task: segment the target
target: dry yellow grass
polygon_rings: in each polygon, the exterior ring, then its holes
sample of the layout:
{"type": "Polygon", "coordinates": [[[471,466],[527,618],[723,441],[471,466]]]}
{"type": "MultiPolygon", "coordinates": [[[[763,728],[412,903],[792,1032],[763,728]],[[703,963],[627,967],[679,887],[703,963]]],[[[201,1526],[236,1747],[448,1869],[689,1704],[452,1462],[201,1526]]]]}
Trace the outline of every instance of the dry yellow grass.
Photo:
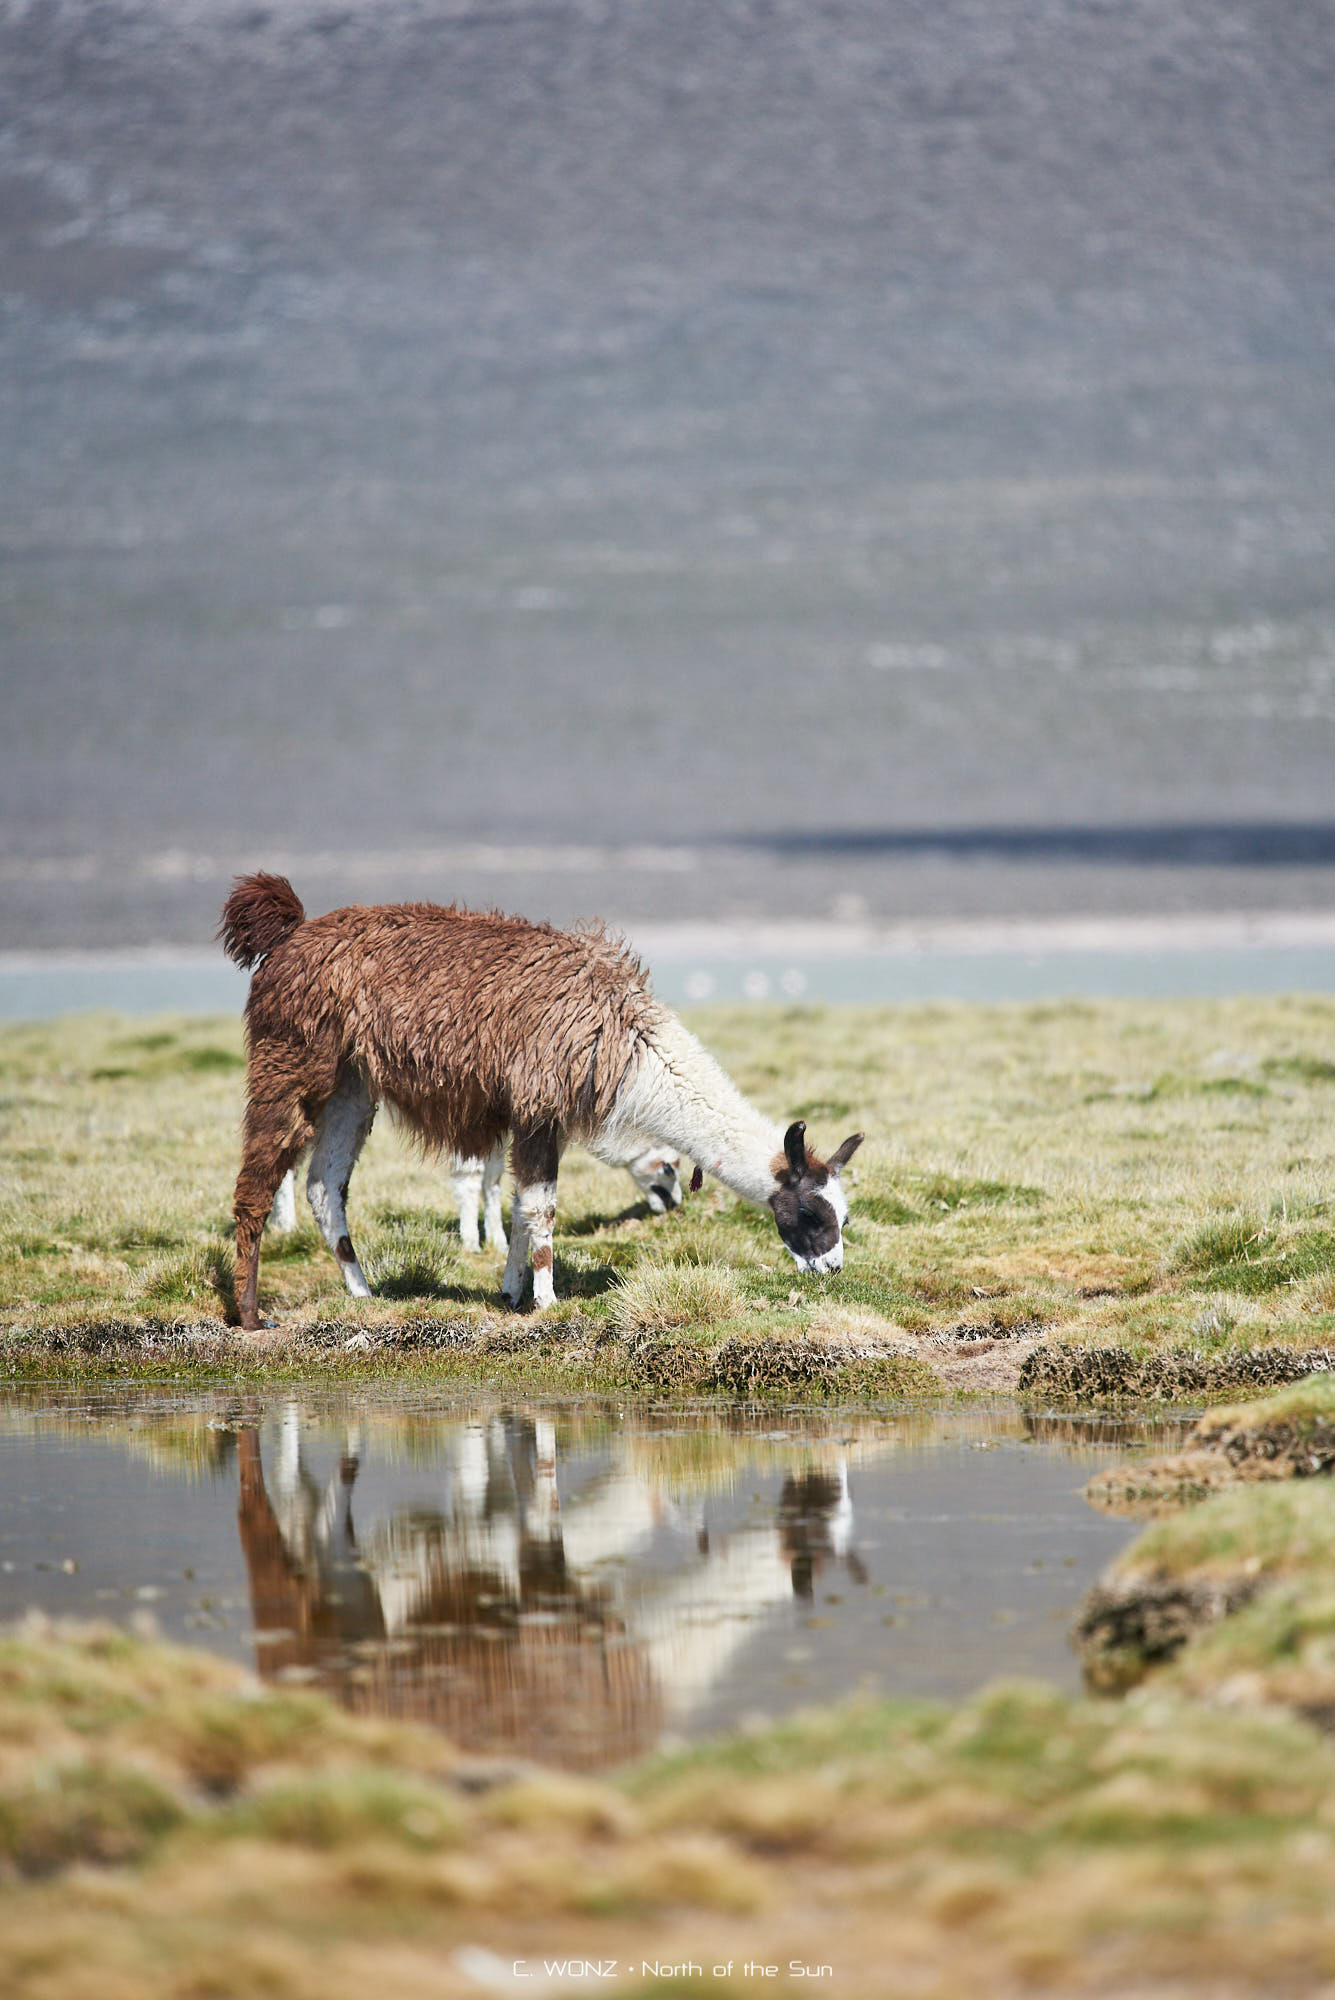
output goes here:
{"type": "Polygon", "coordinates": [[[646,1259],[624,1279],[615,1291],[610,1308],[611,1323],[623,1334],[657,1333],[684,1330],[709,1330],[739,1317],[747,1308],[747,1296],[737,1275],[727,1266],[646,1259]]]}
{"type": "Polygon", "coordinates": [[[0,1955],[14,2000],[196,2000],[203,1995],[311,2000],[375,1990],[385,2000],[480,1993],[523,1960],[541,1994],[543,1960],[616,1960],[615,1991],[755,1992],[747,1961],[775,1964],[787,1991],[789,1962],[831,1966],[828,1990],[852,1996],[997,1994],[1202,1995],[1318,1994],[1335,1975],[1335,1746],[1282,1716],[1229,1716],[1174,1695],[1120,1705],[1071,1701],[1032,1685],[995,1688],[955,1711],[920,1704],[864,1705],[826,1712],[644,1769],[619,1785],[523,1776],[461,1786],[441,1740],[406,1727],[353,1721],[311,1694],[261,1692],[228,1668],[119,1635],[33,1626],[0,1645],[0,1856],[8,1878],[0,1904],[0,1955]],[[695,1961],[701,1976],[655,1980],[641,1968],[695,1961]]]}

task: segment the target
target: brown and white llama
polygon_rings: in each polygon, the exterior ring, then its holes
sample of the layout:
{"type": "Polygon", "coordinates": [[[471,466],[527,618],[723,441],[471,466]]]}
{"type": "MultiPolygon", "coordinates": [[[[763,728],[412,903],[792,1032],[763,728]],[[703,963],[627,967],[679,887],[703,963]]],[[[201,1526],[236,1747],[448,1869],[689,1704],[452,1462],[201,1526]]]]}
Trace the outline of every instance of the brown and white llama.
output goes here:
{"type": "Polygon", "coordinates": [[[344,908],[310,920],[287,879],[257,873],[237,881],[224,906],[219,935],[229,958],[254,971],[245,1012],[249,1065],[242,1159],[234,1200],[240,1323],[256,1330],[260,1239],[276,1190],[307,1144],[313,1145],[307,1189],[320,1227],[354,1293],[370,1292],[348,1235],[346,1201],[350,1176],[379,1104],[385,1100],[422,1143],[468,1158],[490,1156],[509,1133],[515,1192],[503,1296],[518,1306],[531,1256],[535,1307],[554,1302],[552,1245],[559,1160],[566,1140],[613,1139],[630,1131],[653,1132],[745,1198],[771,1208],[782,1240],[803,1273],[840,1269],[847,1204],[838,1176],[863,1137],[852,1134],[826,1162],[809,1154],[801,1120],[783,1130],[746,1101],[697,1039],[649,991],[644,971],[630,953],[600,932],[566,932],[515,918],[426,904],[344,908]]]}
{"type": "MultiPolygon", "coordinates": [[[[505,1147],[499,1145],[487,1159],[450,1159],[450,1178],[459,1213],[462,1247],[476,1253],[484,1243],[491,1249],[505,1254],[509,1244],[504,1228],[500,1182],[505,1162],[505,1147]]],[[[596,1134],[589,1147],[604,1164],[625,1169],[653,1215],[665,1214],[683,1202],[678,1160],[671,1150],[651,1142],[641,1133],[631,1133],[600,1141],[596,1134]]],[[[290,1169],[280,1184],[269,1217],[269,1227],[279,1233],[295,1229],[297,1218],[295,1175],[290,1169]]]]}

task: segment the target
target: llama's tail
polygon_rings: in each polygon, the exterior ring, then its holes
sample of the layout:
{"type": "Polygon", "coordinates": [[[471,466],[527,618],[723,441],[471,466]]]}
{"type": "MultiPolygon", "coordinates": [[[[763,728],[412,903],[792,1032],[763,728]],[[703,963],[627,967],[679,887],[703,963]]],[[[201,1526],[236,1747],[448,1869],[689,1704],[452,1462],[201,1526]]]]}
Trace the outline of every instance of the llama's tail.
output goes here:
{"type": "Polygon", "coordinates": [[[287,878],[262,872],[237,878],[224,905],[218,935],[226,955],[242,968],[249,968],[287,938],[305,919],[304,908],[287,878]]]}

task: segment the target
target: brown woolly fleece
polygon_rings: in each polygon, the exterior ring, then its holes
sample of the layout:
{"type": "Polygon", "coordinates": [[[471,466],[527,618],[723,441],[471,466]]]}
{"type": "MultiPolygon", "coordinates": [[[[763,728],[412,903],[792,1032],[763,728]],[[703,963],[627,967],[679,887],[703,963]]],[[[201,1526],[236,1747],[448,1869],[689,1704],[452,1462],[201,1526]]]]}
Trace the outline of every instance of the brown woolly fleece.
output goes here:
{"type": "Polygon", "coordinates": [[[321,1113],[349,1064],[363,1072],[374,1099],[388,1101],[424,1145],[469,1157],[486,1156],[508,1131],[521,1143],[544,1135],[588,1137],[606,1121],[644,1039],[664,1017],[637,959],[600,932],[565,932],[517,918],[426,904],[344,908],[311,920],[285,878],[259,874],[238,880],[225,904],[219,936],[230,958],[255,967],[245,1014],[249,1057],[243,1156],[235,1197],[242,1324],[254,1324],[260,1235],[279,1182],[313,1135],[321,1113]]]}

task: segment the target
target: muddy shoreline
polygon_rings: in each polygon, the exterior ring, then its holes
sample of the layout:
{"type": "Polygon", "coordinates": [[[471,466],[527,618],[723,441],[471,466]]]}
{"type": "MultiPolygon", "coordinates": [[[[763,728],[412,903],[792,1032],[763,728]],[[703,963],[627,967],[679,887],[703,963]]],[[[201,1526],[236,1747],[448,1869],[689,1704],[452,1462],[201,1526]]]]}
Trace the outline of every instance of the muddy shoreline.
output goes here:
{"type": "Polygon", "coordinates": [[[346,1318],[289,1321],[248,1336],[220,1319],[168,1319],[107,1315],[47,1326],[14,1324],[0,1334],[0,1369],[12,1377],[123,1375],[134,1368],[232,1376],[435,1370],[459,1379],[504,1377],[555,1392],[610,1388],[656,1394],[743,1397],[782,1395],[814,1399],[1010,1392],[1057,1408],[1155,1402],[1181,1407],[1235,1390],[1263,1392],[1333,1369],[1335,1356],[1327,1350],[1274,1344],[1216,1354],[1183,1348],[1150,1353],[1107,1347],[1081,1348],[1046,1339],[1040,1325],[968,1322],[916,1336],[899,1329],[887,1338],[767,1334],[710,1339],[664,1333],[618,1334],[601,1321],[572,1315],[550,1325],[513,1315],[463,1318],[424,1316],[394,1323],[346,1318]]]}

